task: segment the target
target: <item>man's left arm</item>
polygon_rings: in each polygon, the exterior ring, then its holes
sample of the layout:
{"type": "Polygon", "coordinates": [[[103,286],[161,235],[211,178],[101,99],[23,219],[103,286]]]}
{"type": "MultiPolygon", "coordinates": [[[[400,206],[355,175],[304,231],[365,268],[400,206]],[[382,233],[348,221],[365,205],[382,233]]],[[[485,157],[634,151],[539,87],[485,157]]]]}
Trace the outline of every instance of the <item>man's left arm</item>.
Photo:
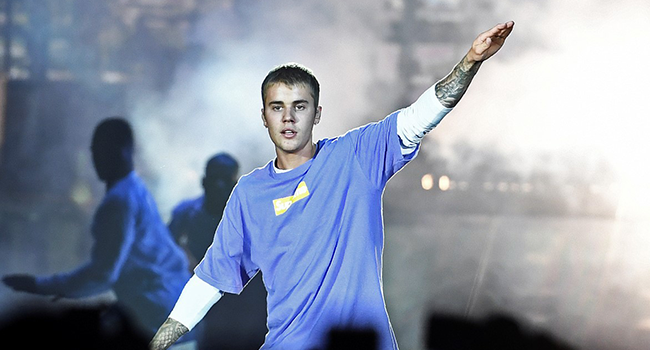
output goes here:
{"type": "Polygon", "coordinates": [[[433,129],[460,100],[467,90],[472,80],[483,62],[494,55],[503,45],[514,26],[514,22],[510,21],[495,26],[489,30],[482,33],[475,39],[469,51],[447,76],[442,79],[429,89],[413,104],[399,113],[398,120],[398,133],[403,144],[404,154],[413,151],[424,135],[433,129]]]}

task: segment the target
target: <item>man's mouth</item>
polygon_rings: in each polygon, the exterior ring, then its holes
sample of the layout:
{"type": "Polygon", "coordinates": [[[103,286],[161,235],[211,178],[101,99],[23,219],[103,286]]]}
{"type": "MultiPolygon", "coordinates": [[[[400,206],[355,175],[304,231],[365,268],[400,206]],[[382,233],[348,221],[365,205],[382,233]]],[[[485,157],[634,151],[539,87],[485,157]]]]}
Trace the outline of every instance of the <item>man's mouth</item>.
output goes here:
{"type": "Polygon", "coordinates": [[[284,129],[286,130],[282,130],[281,133],[282,135],[288,138],[290,138],[294,137],[297,133],[296,131],[288,129],[284,129]]]}

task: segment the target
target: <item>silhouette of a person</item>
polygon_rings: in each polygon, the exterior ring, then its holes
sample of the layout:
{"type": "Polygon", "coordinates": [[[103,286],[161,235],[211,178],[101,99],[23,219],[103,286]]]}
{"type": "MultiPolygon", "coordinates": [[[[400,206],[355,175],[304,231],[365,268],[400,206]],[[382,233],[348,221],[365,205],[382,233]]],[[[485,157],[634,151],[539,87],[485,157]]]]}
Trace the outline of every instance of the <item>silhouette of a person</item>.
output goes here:
{"type": "MultiPolygon", "coordinates": [[[[192,269],[198,264],[213,241],[216,229],[221,218],[228,199],[237,180],[240,167],[236,159],[229,154],[221,152],[210,157],[205,165],[205,172],[201,182],[203,194],[195,198],[183,201],[174,208],[169,225],[169,229],[179,245],[184,248],[192,269]]],[[[234,298],[226,298],[220,302],[218,310],[210,310],[199,325],[192,330],[199,339],[199,348],[234,348],[235,344],[228,335],[245,334],[246,338],[236,337],[239,348],[258,348],[263,342],[266,331],[266,321],[265,304],[266,292],[259,276],[251,281],[245,293],[234,298]],[[220,316],[231,320],[227,323],[220,322],[220,316]]]]}
{"type": "Polygon", "coordinates": [[[27,274],[4,275],[3,282],[13,290],[44,295],[53,295],[69,298],[77,298],[95,295],[111,290],[115,293],[119,306],[126,311],[143,334],[153,334],[157,328],[167,317],[183,287],[190,277],[187,260],[182,250],[173,240],[160,216],[154,199],[134,170],[133,164],[134,142],[132,128],[126,120],[116,117],[104,119],[95,129],[91,146],[93,165],[100,180],[106,184],[106,194],[94,214],[91,231],[94,240],[90,260],[81,266],[69,272],[39,277],[27,274]]]}
{"type": "Polygon", "coordinates": [[[170,231],[179,245],[184,248],[192,270],[203,257],[207,249],[213,241],[214,233],[220,220],[227,201],[237,180],[239,169],[239,164],[232,156],[226,153],[218,153],[210,158],[206,163],[204,176],[202,180],[203,194],[196,198],[183,201],[174,208],[169,226],[170,231]]]}

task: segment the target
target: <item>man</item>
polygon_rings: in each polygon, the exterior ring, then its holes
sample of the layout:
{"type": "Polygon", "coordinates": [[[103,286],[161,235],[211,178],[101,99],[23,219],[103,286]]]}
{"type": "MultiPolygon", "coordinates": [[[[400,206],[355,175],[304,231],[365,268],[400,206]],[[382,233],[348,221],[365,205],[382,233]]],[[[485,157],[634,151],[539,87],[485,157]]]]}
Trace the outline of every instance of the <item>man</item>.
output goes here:
{"type": "MultiPolygon", "coordinates": [[[[232,156],[226,153],[219,153],[214,155],[206,162],[204,175],[201,182],[204,192],[196,198],[183,201],[174,210],[169,224],[169,228],[174,238],[180,246],[184,248],[192,269],[198,264],[211,244],[218,224],[221,219],[224,208],[232,190],[237,181],[239,170],[239,164],[232,156]]],[[[204,349],[216,348],[227,345],[232,338],[227,337],[238,332],[248,335],[245,340],[239,340],[240,343],[246,343],[248,348],[258,347],[263,341],[266,330],[266,319],[265,304],[266,292],[260,278],[255,278],[249,284],[246,292],[237,298],[225,298],[220,301],[218,310],[212,309],[193,330],[199,341],[199,348],[204,349]],[[227,323],[221,321],[228,318],[227,323]],[[210,329],[209,333],[204,331],[210,329]]]]}
{"type": "Polygon", "coordinates": [[[31,275],[10,275],[3,278],[4,283],[15,290],[38,294],[74,298],[84,297],[98,294],[113,289],[119,303],[145,335],[151,336],[168,315],[190,275],[186,259],[181,249],[174,242],[159,215],[156,204],[142,181],[133,170],[133,160],[134,142],[132,130],[128,122],[120,118],[109,118],[102,121],[94,131],[91,148],[93,164],[99,179],[106,184],[106,194],[95,213],[91,230],[94,240],[90,261],[71,272],[42,277],[35,277],[31,275]]]}
{"type": "Polygon", "coordinates": [[[194,326],[206,311],[224,293],[239,293],[253,275],[261,271],[268,294],[268,332],[262,349],[318,349],[324,346],[328,332],[335,328],[372,329],[378,334],[379,349],[398,349],[385,307],[381,278],[383,239],[381,197],[388,179],[416,155],[420,140],[459,102],[482,63],[498,51],[513,28],[514,21],[496,26],[479,35],[468,52],[450,74],[425,92],[413,105],[390,115],[381,121],[352,130],[340,137],[312,143],[312,129],[319,122],[322,108],[318,105],[319,86],[317,80],[305,67],[287,64],[270,71],[262,85],[262,119],[275,146],[277,158],[240,179],[231,196],[211,247],[186,286],[173,311],[154,337],[150,345],[151,349],[163,349],[194,326]]]}
{"type": "Polygon", "coordinates": [[[192,269],[196,266],[212,242],[217,225],[221,219],[223,210],[233,188],[236,183],[239,170],[239,164],[232,156],[226,153],[218,153],[210,158],[206,164],[204,176],[201,183],[204,191],[199,197],[181,202],[173,211],[171,220],[168,228],[179,245],[184,248],[192,269]]]}

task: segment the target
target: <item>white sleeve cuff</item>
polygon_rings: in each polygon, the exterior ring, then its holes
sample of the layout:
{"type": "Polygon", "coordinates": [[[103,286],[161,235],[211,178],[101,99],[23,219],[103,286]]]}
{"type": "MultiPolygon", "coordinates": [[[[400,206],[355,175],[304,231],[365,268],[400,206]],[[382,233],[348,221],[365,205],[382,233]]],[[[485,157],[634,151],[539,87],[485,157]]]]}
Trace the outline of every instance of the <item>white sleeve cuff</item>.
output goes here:
{"type": "Polygon", "coordinates": [[[400,111],[397,117],[397,132],[402,142],[402,154],[409,154],[414,151],[417,146],[425,135],[439,124],[442,119],[453,109],[442,106],[435,93],[435,84],[428,89],[412,104],[408,107],[400,111]]]}
{"type": "Polygon", "coordinates": [[[169,316],[171,318],[181,323],[191,331],[205,315],[209,310],[222,296],[223,292],[204,281],[194,274],[187,283],[169,316]]]}

